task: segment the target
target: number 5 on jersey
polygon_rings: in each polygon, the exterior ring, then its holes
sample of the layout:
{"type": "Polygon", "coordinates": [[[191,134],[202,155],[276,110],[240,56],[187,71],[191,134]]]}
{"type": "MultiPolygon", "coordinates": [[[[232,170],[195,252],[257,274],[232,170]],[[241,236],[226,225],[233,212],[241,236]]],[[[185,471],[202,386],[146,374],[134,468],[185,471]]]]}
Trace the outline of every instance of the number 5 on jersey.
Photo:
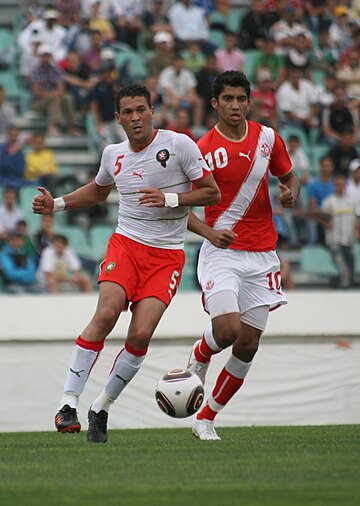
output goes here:
{"type": "Polygon", "coordinates": [[[117,167],[115,171],[114,172],[114,176],[116,176],[120,173],[122,165],[121,163],[121,159],[124,158],[125,155],[118,155],[115,164],[116,168],[117,167]]]}

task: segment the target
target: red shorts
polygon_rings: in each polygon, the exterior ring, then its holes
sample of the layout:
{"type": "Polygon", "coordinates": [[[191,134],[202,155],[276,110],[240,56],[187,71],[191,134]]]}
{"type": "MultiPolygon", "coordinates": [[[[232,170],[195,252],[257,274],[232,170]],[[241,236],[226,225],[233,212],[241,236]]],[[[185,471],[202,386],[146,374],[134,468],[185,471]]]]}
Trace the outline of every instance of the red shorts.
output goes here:
{"type": "Polygon", "coordinates": [[[144,298],[155,297],[168,305],[175,294],[180,283],[183,268],[185,261],[185,254],[183,250],[173,250],[153,247],[142,244],[115,232],[110,238],[104,261],[100,264],[100,273],[97,282],[108,281],[115,282],[123,287],[126,293],[128,301],[134,303],[144,298]]]}

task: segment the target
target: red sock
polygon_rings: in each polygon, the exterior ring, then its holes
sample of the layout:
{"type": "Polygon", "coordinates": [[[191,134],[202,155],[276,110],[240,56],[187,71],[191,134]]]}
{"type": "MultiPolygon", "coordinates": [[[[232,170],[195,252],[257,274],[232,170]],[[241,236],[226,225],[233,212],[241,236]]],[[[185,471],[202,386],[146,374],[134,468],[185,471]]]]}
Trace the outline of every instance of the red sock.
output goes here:
{"type": "Polygon", "coordinates": [[[104,345],[104,340],[100,341],[88,341],[84,340],[80,335],[76,340],[76,344],[81,347],[87,350],[97,351],[101,351],[103,349],[104,345]]]}
{"type": "Polygon", "coordinates": [[[194,354],[197,361],[202,363],[206,363],[210,361],[212,355],[218,353],[217,351],[213,351],[208,345],[203,335],[201,342],[195,347],[194,354]]]}
{"type": "MultiPolygon", "coordinates": [[[[237,378],[231,374],[224,368],[219,375],[214,389],[212,393],[212,397],[215,402],[223,407],[224,407],[235,394],[244,382],[244,378],[237,378]]],[[[200,420],[204,418],[213,421],[218,412],[210,408],[207,403],[197,416],[196,418],[200,420]]]]}

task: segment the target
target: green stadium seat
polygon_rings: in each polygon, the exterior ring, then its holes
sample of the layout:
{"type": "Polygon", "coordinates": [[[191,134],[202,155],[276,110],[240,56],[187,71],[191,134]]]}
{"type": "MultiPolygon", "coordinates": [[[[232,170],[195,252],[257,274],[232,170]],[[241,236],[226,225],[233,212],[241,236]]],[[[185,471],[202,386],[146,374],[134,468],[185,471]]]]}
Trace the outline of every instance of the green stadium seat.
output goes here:
{"type": "Polygon", "coordinates": [[[310,146],[309,141],[305,132],[302,128],[295,126],[284,126],[279,128],[279,133],[284,140],[287,145],[290,137],[290,136],[295,135],[299,138],[301,147],[305,150],[309,150],[310,146]]]}
{"type": "Polygon", "coordinates": [[[354,247],[355,266],[355,271],[356,275],[360,275],[360,243],[357,242],[354,247]]]}
{"type": "Polygon", "coordinates": [[[28,226],[29,233],[33,233],[37,231],[41,226],[41,216],[36,214],[32,214],[32,203],[34,196],[38,193],[35,185],[20,187],[18,198],[20,207],[22,211],[26,222],[28,226]]]}
{"type": "Polygon", "coordinates": [[[214,29],[210,29],[209,32],[209,36],[208,40],[213,44],[214,44],[219,48],[225,48],[225,35],[223,31],[222,30],[214,29]]]}
{"type": "Polygon", "coordinates": [[[137,81],[141,81],[148,75],[148,71],[144,60],[142,56],[138,52],[131,50],[121,51],[117,52],[116,57],[116,66],[120,71],[126,67],[129,77],[133,82],[137,81]]]}
{"type": "Polygon", "coordinates": [[[90,245],[91,255],[94,260],[102,260],[106,252],[107,245],[110,237],[115,231],[115,226],[105,225],[94,225],[90,228],[89,235],[89,239],[90,245]]]}
{"type": "Polygon", "coordinates": [[[15,73],[11,70],[6,70],[4,71],[0,70],[0,83],[4,88],[6,95],[7,99],[11,101],[20,101],[21,92],[15,73]]]}
{"type": "Polygon", "coordinates": [[[245,57],[244,66],[244,72],[247,77],[250,81],[253,81],[254,77],[255,69],[255,64],[258,57],[261,51],[257,49],[248,49],[244,50],[245,57]]]}
{"type": "Polygon", "coordinates": [[[325,145],[318,144],[311,147],[310,152],[310,171],[309,169],[310,174],[315,175],[319,174],[320,162],[321,158],[326,155],[329,151],[330,150],[329,146],[325,145]]]}
{"type": "Polygon", "coordinates": [[[315,274],[321,276],[334,276],[338,275],[338,271],[333,261],[332,257],[330,253],[325,247],[318,245],[305,246],[301,249],[300,258],[300,267],[302,272],[311,274],[315,274]]]}

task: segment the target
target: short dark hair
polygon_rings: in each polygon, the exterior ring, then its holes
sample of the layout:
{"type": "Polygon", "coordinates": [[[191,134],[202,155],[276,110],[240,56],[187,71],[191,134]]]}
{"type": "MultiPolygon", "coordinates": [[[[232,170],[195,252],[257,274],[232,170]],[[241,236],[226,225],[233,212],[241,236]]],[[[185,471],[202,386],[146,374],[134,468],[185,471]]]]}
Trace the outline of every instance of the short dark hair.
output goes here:
{"type": "Polygon", "coordinates": [[[242,87],[245,89],[248,100],[250,98],[251,90],[250,83],[244,73],[239,71],[230,70],[222,73],[217,76],[214,81],[213,86],[213,95],[216,100],[218,100],[220,95],[223,91],[226,86],[237,87],[242,87]]]}
{"type": "Polygon", "coordinates": [[[121,88],[116,92],[115,99],[115,108],[118,113],[120,112],[120,100],[124,97],[130,97],[135,98],[133,97],[143,96],[146,100],[146,101],[150,109],[152,107],[151,98],[150,92],[147,87],[141,84],[134,83],[128,85],[121,88]]]}
{"type": "Polygon", "coordinates": [[[65,235],[61,234],[55,234],[53,238],[54,243],[56,241],[61,243],[65,246],[67,246],[69,242],[68,243],[68,239],[65,235]]]}

